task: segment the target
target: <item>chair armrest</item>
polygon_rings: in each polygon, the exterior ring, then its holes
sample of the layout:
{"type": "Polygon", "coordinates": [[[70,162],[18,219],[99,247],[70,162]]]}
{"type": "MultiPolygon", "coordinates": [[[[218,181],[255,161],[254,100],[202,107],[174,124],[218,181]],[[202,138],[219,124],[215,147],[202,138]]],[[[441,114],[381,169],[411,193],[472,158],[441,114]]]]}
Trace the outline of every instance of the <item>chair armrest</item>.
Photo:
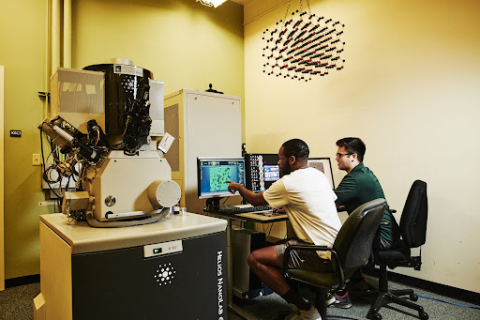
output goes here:
{"type": "Polygon", "coordinates": [[[291,245],[286,247],[283,259],[283,274],[287,274],[289,268],[288,263],[289,252],[294,249],[299,250],[322,251],[330,251],[335,257],[336,266],[332,266],[334,270],[338,270],[341,281],[341,287],[343,287],[345,283],[345,278],[343,269],[340,264],[340,260],[337,252],[333,248],[325,246],[311,245],[306,245],[291,245]]]}

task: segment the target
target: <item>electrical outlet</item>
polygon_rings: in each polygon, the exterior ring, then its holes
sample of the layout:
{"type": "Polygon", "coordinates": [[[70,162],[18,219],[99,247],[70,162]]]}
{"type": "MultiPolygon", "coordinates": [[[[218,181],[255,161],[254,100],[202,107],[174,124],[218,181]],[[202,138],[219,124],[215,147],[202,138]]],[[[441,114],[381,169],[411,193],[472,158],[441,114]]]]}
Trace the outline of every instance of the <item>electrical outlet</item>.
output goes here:
{"type": "Polygon", "coordinates": [[[39,166],[41,165],[41,161],[40,154],[33,154],[32,160],[32,164],[35,166],[39,166]]]}
{"type": "Polygon", "coordinates": [[[38,206],[54,206],[55,204],[55,202],[53,201],[45,201],[43,202],[38,202],[38,206]]]}

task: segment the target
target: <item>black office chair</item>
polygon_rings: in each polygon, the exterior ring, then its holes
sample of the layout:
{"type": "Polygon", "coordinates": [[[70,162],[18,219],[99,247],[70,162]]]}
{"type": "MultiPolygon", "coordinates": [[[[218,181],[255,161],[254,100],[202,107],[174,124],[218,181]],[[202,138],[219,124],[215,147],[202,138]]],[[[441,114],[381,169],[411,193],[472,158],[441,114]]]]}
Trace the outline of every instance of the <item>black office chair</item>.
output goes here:
{"type": "Polygon", "coordinates": [[[400,297],[408,294],[412,301],[417,301],[418,297],[411,289],[403,290],[388,290],[387,267],[393,269],[397,267],[410,267],[420,271],[421,263],[421,256],[415,257],[411,257],[411,248],[417,248],[424,244],[426,240],[426,232],[428,211],[427,190],[427,184],[420,180],[416,180],[413,184],[408,195],[401,217],[400,224],[400,231],[402,239],[397,248],[384,250],[378,249],[373,249],[375,264],[380,266],[379,285],[379,290],[377,298],[375,302],[370,309],[369,314],[372,320],[381,320],[382,316],[378,312],[384,305],[392,302],[418,311],[420,319],[424,320],[428,319],[428,315],[421,306],[400,297]]]}
{"type": "Polygon", "coordinates": [[[316,292],[315,306],[323,319],[352,319],[350,318],[332,316],[327,317],[325,301],[329,291],[333,292],[344,287],[347,279],[358,269],[363,266],[368,262],[371,255],[371,250],[374,237],[379,226],[385,210],[385,199],[376,199],[361,206],[352,212],[342,226],[339,232],[332,248],[324,246],[304,245],[294,245],[287,247],[284,256],[284,274],[290,279],[314,287],[316,292]],[[331,251],[331,258],[332,268],[331,272],[320,273],[301,269],[288,268],[287,260],[289,255],[289,251],[293,249],[300,250],[331,251]]]}

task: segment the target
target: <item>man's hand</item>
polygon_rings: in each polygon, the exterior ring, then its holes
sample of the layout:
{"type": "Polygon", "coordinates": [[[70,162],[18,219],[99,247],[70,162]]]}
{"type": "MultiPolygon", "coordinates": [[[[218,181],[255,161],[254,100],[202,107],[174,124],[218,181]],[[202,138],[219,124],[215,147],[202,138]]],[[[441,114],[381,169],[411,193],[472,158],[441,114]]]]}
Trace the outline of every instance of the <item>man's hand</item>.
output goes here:
{"type": "Polygon", "coordinates": [[[240,184],[235,182],[230,181],[226,181],[226,183],[229,183],[228,190],[233,194],[237,191],[241,192],[240,191],[240,188],[244,186],[240,184]]]}
{"type": "Polygon", "coordinates": [[[230,181],[226,181],[224,182],[229,183],[228,190],[230,192],[233,194],[237,191],[238,191],[245,201],[255,206],[262,205],[266,205],[267,203],[263,197],[263,192],[257,193],[252,192],[252,191],[247,189],[246,187],[241,184],[234,182],[230,181]]]}
{"type": "Polygon", "coordinates": [[[285,207],[281,207],[283,208],[275,209],[273,211],[274,213],[279,214],[285,214],[286,212],[286,211],[285,207]]]}

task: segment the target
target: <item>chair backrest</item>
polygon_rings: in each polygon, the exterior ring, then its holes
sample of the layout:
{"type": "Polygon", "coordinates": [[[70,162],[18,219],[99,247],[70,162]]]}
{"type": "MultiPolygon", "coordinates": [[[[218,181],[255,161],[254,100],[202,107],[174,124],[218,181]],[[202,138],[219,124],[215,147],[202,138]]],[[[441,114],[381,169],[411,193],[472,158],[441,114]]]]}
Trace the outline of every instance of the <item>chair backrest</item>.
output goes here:
{"type": "MultiPolygon", "coordinates": [[[[386,205],[384,199],[377,199],[366,203],[354,210],[343,224],[336,238],[333,248],[338,254],[340,260],[340,264],[344,270],[345,278],[349,278],[354,271],[365,264],[368,260],[371,254],[372,244],[376,231],[379,226],[385,210],[386,205]]],[[[332,255],[332,260],[337,258],[332,255]]]]}
{"type": "Polygon", "coordinates": [[[400,225],[400,230],[402,237],[402,239],[406,246],[410,248],[415,248],[423,245],[426,241],[426,233],[428,213],[427,184],[423,181],[417,179],[412,185],[410,190],[401,216],[400,225]]]}

